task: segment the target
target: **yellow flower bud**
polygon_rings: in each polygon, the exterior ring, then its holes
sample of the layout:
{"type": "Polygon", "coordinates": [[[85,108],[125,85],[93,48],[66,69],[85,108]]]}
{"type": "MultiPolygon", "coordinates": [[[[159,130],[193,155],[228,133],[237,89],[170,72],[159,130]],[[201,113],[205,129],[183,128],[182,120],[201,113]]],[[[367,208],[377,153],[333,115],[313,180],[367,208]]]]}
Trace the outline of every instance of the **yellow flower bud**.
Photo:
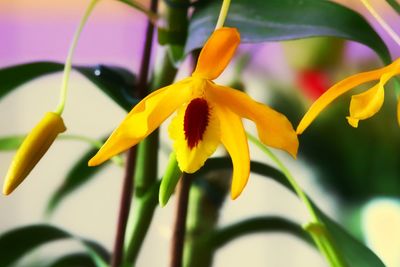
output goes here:
{"type": "Polygon", "coordinates": [[[66,128],[62,119],[58,114],[51,112],[47,112],[44,117],[32,130],[27,136],[16,153],[6,176],[3,188],[3,194],[8,195],[20,184],[31,171],[46,152],[59,134],[65,131],[66,128]]]}

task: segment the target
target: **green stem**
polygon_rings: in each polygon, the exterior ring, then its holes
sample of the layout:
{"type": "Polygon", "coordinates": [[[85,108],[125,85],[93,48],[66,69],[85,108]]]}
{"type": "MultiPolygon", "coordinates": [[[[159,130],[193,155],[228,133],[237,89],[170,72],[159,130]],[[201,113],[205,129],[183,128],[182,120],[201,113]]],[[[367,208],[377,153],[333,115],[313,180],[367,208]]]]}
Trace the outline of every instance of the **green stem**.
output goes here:
{"type": "Polygon", "coordinates": [[[253,143],[261,150],[273,160],[278,167],[286,177],[289,182],[292,186],[296,193],[305,205],[309,212],[311,216],[313,222],[317,223],[322,224],[322,223],[319,218],[310,201],[306,195],[302,190],[295,180],[286,166],[281,162],[277,156],[276,157],[269,148],[260,143],[256,137],[248,133],[247,134],[249,140],[253,143]]]}
{"type": "Polygon", "coordinates": [[[211,170],[207,169],[203,169],[203,173],[196,173],[196,179],[190,193],[189,205],[189,209],[186,227],[187,227],[186,239],[184,255],[184,267],[204,267],[211,266],[214,255],[214,250],[207,246],[204,241],[205,236],[210,236],[217,226],[221,208],[228,193],[230,186],[229,184],[231,173],[230,171],[222,170],[211,170]]]}
{"type": "Polygon", "coordinates": [[[95,6],[99,0],[92,0],[86,10],[82,19],[81,20],[77,30],[74,35],[65,63],[63,76],[59,103],[57,107],[55,112],[59,115],[61,115],[64,109],[67,96],[67,92],[69,79],[72,66],[72,60],[75,49],[81,33],[89,17],[95,6]]]}
{"type": "Polygon", "coordinates": [[[231,0],[223,0],[223,2],[218,19],[215,29],[216,30],[223,27],[224,24],[227,16],[230,5],[231,0]]]}
{"type": "Polygon", "coordinates": [[[155,183],[147,192],[140,197],[135,197],[135,207],[134,212],[130,214],[130,217],[128,221],[128,225],[126,237],[128,242],[125,245],[125,250],[124,267],[129,267],[135,264],[138,255],[149,227],[152,221],[155,209],[158,204],[158,197],[159,183],[155,183]]]}
{"type": "MultiPolygon", "coordinates": [[[[158,195],[159,183],[156,183],[157,177],[158,147],[158,131],[156,131],[139,144],[137,161],[136,165],[135,182],[135,197],[131,200],[135,202],[135,210],[130,215],[128,223],[125,246],[125,251],[124,266],[130,266],[134,265],[150,225],[158,199],[158,195]],[[150,198],[151,193],[156,185],[156,198],[150,198]]],[[[150,88],[153,90],[160,88],[172,83],[175,77],[177,70],[172,63],[167,50],[164,50],[163,61],[157,67],[151,80],[150,88]]],[[[177,29],[187,31],[188,23],[186,8],[172,8],[166,5],[167,11],[167,24],[171,30],[177,29]]],[[[182,2],[187,3],[189,0],[174,0],[177,2],[182,2]]]]}
{"type": "Polygon", "coordinates": [[[347,265],[338,250],[326,229],[323,222],[319,217],[314,207],[309,199],[298,184],[286,166],[279,159],[268,147],[264,145],[254,136],[248,133],[247,134],[249,140],[253,143],[262,151],[272,159],[285,176],[300,199],[306,207],[310,215],[312,220],[311,222],[312,228],[306,228],[311,235],[318,248],[321,252],[327,259],[331,266],[336,267],[343,267],[347,266],[347,265]],[[312,229],[321,229],[318,231],[312,231],[312,229]]]}

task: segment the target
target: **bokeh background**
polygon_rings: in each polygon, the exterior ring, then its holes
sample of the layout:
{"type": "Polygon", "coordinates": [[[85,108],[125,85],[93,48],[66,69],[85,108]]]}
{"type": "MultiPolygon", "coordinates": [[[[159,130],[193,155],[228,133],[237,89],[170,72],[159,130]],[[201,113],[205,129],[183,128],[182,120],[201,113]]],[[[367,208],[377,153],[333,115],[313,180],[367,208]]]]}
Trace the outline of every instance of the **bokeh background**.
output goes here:
{"type": "MultiPolygon", "coordinates": [[[[44,218],[45,207],[52,193],[62,182],[65,175],[78,155],[83,153],[89,147],[79,141],[57,141],[22,185],[10,197],[0,196],[0,232],[19,226],[46,221],[80,235],[98,240],[111,250],[114,239],[119,199],[122,183],[123,169],[111,165],[94,180],[66,200],[51,218],[44,218]]],[[[35,61],[64,61],[74,32],[89,0],[36,0],[0,0],[0,67],[35,61]]],[[[121,66],[137,72],[139,66],[145,22],[144,15],[115,0],[103,0],[95,9],[79,41],[73,62],[77,64],[89,65],[104,64],[121,66]]],[[[216,267],[231,266],[327,266],[324,259],[314,250],[299,240],[283,234],[259,234],[244,237],[230,244],[218,252],[215,261],[216,267]]],[[[124,116],[124,111],[106,97],[82,76],[74,72],[71,77],[64,119],[69,133],[98,138],[113,129],[124,116]]],[[[40,78],[26,84],[2,100],[0,104],[0,136],[27,133],[46,111],[54,109],[57,103],[61,81],[61,73],[40,78]]],[[[241,197],[235,201],[226,200],[219,225],[224,225],[256,215],[281,215],[301,223],[307,221],[307,213],[298,200],[279,185],[253,175],[241,197]]],[[[400,266],[400,206],[394,197],[366,200],[354,210],[349,207],[350,212],[360,214],[362,236],[383,259],[389,267],[400,266]]],[[[272,43],[254,46],[241,45],[241,53],[251,50],[257,56],[253,58],[244,74],[244,80],[251,95],[267,99],[270,94],[265,92],[264,74],[287,83],[296,84],[294,74],[281,44],[272,43]]],[[[157,210],[147,238],[142,249],[137,266],[168,266],[169,250],[175,203],[174,197],[167,207],[157,210]]],[[[313,168],[301,158],[295,162],[282,153],[278,155],[286,160],[303,187],[320,205],[329,214],[335,218],[348,203],[331,187],[321,185],[313,168]]],[[[342,66],[357,69],[357,62],[377,62],[376,56],[367,48],[355,43],[346,43],[342,66]]],[[[358,1],[339,1],[365,15],[389,46],[394,57],[400,55],[400,50],[370,17],[358,1]]],[[[371,1],[392,25],[398,25],[399,18],[382,0],[371,1]]],[[[0,153],[0,177],[4,176],[13,156],[13,152],[0,153]]],[[[73,248],[74,244],[59,244],[43,251],[37,257],[47,253],[59,253],[66,246],[73,248]]],[[[253,157],[264,160],[255,147],[251,147],[253,157]]],[[[228,82],[231,78],[232,71],[228,70],[221,79],[228,82]]],[[[163,142],[170,146],[163,127],[163,142]]],[[[166,155],[162,155],[164,159],[160,163],[160,172],[164,167],[166,155]]],[[[185,75],[189,70],[182,68],[179,75],[185,75]]],[[[340,123],[346,126],[345,120],[341,116],[340,123]]],[[[352,134],[357,135],[357,131],[353,129],[352,134]]]]}

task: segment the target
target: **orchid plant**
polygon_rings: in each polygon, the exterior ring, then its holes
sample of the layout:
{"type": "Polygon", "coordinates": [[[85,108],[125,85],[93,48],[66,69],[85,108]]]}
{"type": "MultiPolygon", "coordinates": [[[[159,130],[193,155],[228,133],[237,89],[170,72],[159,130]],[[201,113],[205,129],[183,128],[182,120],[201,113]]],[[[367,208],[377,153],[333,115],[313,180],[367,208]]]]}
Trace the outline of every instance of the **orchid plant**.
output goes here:
{"type": "MultiPolygon", "coordinates": [[[[0,69],[0,98],[32,79],[53,72],[63,70],[59,104],[53,112],[46,111],[44,118],[25,136],[5,136],[0,139],[0,150],[17,150],[4,180],[3,194],[12,197],[38,163],[55,142],[61,139],[75,139],[87,142],[94,148],[78,160],[74,168],[50,200],[46,211],[48,217],[67,196],[80,195],[74,191],[84,186],[86,181],[95,178],[101,164],[113,163],[125,168],[114,246],[111,251],[97,241],[80,237],[58,226],[49,224],[35,224],[8,230],[0,235],[0,267],[20,266],[20,259],[41,245],[62,239],[74,239],[81,243],[84,250],[80,253],[67,253],[60,258],[40,260],[39,266],[90,267],[122,267],[135,266],[156,209],[164,207],[176,192],[177,197],[176,218],[173,230],[169,267],[212,266],[215,253],[225,245],[243,235],[258,232],[283,232],[302,240],[323,256],[327,265],[334,267],[383,267],[385,262],[361,240],[353,236],[355,232],[342,217],[332,218],[321,209],[317,199],[311,199],[286,165],[302,165],[305,159],[318,166],[322,184],[326,175],[338,176],[339,170],[329,169],[328,175],[323,171],[325,166],[332,166],[333,160],[320,161],[329,153],[323,150],[331,137],[342,143],[351,144],[340,132],[339,120],[328,120],[331,128],[311,128],[308,135],[299,136],[332,102],[347,92],[367,82],[379,80],[377,84],[351,98],[348,123],[355,128],[359,122],[375,115],[383,106],[385,91],[389,80],[393,78],[392,87],[398,91],[396,76],[400,71],[399,59],[392,61],[386,44],[361,14],[333,1],[307,0],[258,0],[254,1],[236,0],[210,1],[164,0],[165,16],[158,12],[158,0],[150,0],[149,7],[133,0],[118,0],[130,8],[134,8],[146,15],[147,23],[140,71],[136,74],[123,68],[74,66],[73,56],[83,29],[100,0],[91,0],[75,33],[65,64],[42,62],[22,64],[0,69]],[[316,63],[307,59],[301,67],[287,66],[300,75],[302,82],[291,86],[291,90],[273,92],[277,98],[266,99],[254,99],[245,92],[250,87],[243,78],[243,71],[252,67],[252,60],[238,60],[238,54],[248,59],[259,55],[237,51],[241,44],[247,44],[304,39],[324,40],[313,44],[296,41],[284,44],[287,52],[293,49],[305,53],[287,53],[298,62],[305,55],[330,58],[316,63]],[[70,133],[62,117],[67,101],[69,79],[72,68],[80,72],[127,112],[126,118],[114,118],[119,124],[105,141],[70,133]],[[253,173],[268,178],[288,189],[297,196],[308,215],[306,221],[295,221],[269,214],[262,217],[249,218],[225,227],[218,226],[218,221],[229,187],[233,204],[253,178],[253,173]],[[345,40],[355,41],[371,48],[386,66],[371,71],[366,69],[341,80],[330,77],[331,86],[327,86],[328,69],[338,69],[336,61],[343,54],[342,47],[345,40]],[[160,155],[159,126],[170,117],[168,133],[172,143],[169,160],[162,168],[164,172],[158,177],[157,166],[160,155]],[[153,36],[157,30],[162,63],[151,68],[149,62],[154,51],[153,36]],[[174,78],[186,58],[193,58],[191,75],[178,81],[174,78]],[[239,69],[231,83],[223,85],[215,81],[229,67],[239,69]],[[258,137],[245,130],[243,118],[254,122],[258,137]],[[308,90],[315,89],[310,100],[300,89],[305,84],[308,90]],[[252,148],[262,151],[263,159],[256,162],[252,148]],[[292,156],[281,160],[280,149],[292,156]],[[215,156],[215,152],[222,143],[222,156],[215,156]],[[275,100],[283,96],[285,105],[275,100]],[[334,134],[331,129],[338,130],[338,137],[334,134]],[[35,69],[33,76],[27,69],[35,69]],[[121,159],[126,151],[126,160],[121,159]]],[[[400,38],[367,0],[360,0],[379,24],[400,45],[400,38]]],[[[383,195],[399,196],[400,190],[364,194],[360,185],[355,190],[362,200],[383,195]]],[[[340,193],[351,188],[337,182],[332,186],[340,193]]],[[[338,145],[330,151],[340,151],[344,155],[354,151],[357,147],[345,150],[338,145]]],[[[386,1],[400,15],[400,5],[395,1],[386,1]]],[[[355,203],[347,193],[342,202],[355,203]]],[[[276,77],[268,77],[269,82],[276,81],[276,77]]],[[[350,165],[362,159],[349,157],[354,160],[350,165]]],[[[400,118],[400,103],[396,111],[400,118]]],[[[368,133],[374,132],[366,127],[368,133]]]]}

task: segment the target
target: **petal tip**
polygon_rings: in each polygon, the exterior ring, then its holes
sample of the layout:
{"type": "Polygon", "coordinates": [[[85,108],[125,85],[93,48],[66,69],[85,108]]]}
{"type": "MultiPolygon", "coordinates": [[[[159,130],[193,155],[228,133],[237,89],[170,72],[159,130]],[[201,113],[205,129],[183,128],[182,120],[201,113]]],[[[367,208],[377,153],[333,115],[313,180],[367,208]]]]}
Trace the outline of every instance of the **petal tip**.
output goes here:
{"type": "Polygon", "coordinates": [[[239,196],[241,193],[241,191],[233,190],[232,188],[231,192],[231,196],[230,194],[232,200],[236,200],[239,196]]]}
{"type": "Polygon", "coordinates": [[[349,116],[347,117],[346,118],[348,122],[353,128],[357,128],[358,126],[359,120],[349,116]]]}
{"type": "Polygon", "coordinates": [[[91,167],[97,166],[101,164],[102,162],[98,159],[97,154],[95,156],[91,158],[88,162],[88,166],[91,167]]]}

